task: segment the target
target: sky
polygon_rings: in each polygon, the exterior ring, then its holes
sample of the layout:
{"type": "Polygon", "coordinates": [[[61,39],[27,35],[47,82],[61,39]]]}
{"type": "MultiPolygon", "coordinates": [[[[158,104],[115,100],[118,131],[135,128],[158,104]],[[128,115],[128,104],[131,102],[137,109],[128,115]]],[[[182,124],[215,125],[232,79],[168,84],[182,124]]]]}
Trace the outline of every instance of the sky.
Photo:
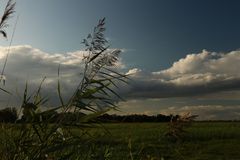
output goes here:
{"type": "MultiPolygon", "coordinates": [[[[65,79],[65,94],[68,95],[77,80],[76,75],[79,70],[77,64],[81,62],[84,48],[81,42],[92,30],[100,18],[106,17],[106,36],[112,48],[123,50],[118,67],[123,72],[132,74],[132,80],[130,85],[119,91],[127,101],[117,103],[124,114],[148,114],[152,115],[162,113],[164,114],[190,112],[198,114],[200,119],[240,119],[240,74],[238,68],[240,68],[240,60],[239,41],[240,33],[239,8],[240,2],[236,0],[204,0],[200,1],[184,0],[180,1],[176,0],[123,0],[119,1],[105,0],[40,0],[18,0],[15,14],[9,22],[10,26],[7,30],[9,36],[8,40],[0,38],[0,67],[2,68],[13,29],[18,15],[19,17],[6,70],[7,83],[5,87],[17,92],[27,82],[33,86],[44,76],[48,76],[46,87],[54,89],[56,80],[57,69],[58,63],[63,64],[62,75],[70,79],[65,79]]],[[[13,97],[5,99],[5,95],[1,95],[0,102],[5,105],[12,101],[13,97]]],[[[47,93],[54,100],[55,92],[47,93]]],[[[1,11],[3,11],[4,1],[1,1],[1,11]]]]}

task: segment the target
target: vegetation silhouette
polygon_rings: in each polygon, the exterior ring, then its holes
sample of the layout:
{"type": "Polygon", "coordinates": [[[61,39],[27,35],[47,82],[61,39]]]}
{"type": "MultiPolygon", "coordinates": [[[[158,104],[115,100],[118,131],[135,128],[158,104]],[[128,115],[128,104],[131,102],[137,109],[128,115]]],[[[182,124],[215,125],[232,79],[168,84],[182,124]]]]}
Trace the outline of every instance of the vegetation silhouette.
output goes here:
{"type": "Polygon", "coordinates": [[[10,107],[0,110],[0,122],[3,123],[15,123],[17,121],[18,117],[17,111],[16,108],[8,108],[10,107]]]}
{"type": "MultiPolygon", "coordinates": [[[[22,102],[18,116],[19,120],[12,125],[1,124],[1,132],[5,136],[0,136],[0,152],[2,160],[17,160],[28,159],[32,160],[55,159],[84,159],[91,157],[93,150],[90,149],[94,144],[94,138],[88,134],[87,128],[101,125],[89,123],[93,120],[112,109],[116,109],[115,101],[121,98],[116,91],[120,82],[128,84],[128,76],[113,69],[121,52],[119,49],[111,49],[109,44],[105,37],[105,18],[99,20],[98,24],[94,28],[92,33],[87,36],[82,42],[85,46],[86,54],[81,64],[79,64],[79,68],[83,69],[78,84],[70,98],[65,102],[61,92],[61,65],[55,70],[58,74],[57,88],[56,89],[60,104],[59,106],[51,107],[47,107],[48,98],[42,94],[42,88],[45,78],[43,79],[34,93],[29,94],[29,87],[27,82],[22,97],[22,102]],[[80,131],[77,135],[72,128],[66,127],[68,125],[76,127],[80,131]],[[91,151],[88,155],[87,151],[91,151]],[[6,143],[6,136],[8,141],[6,143]]],[[[4,29],[7,27],[7,21],[15,11],[15,3],[11,0],[9,0],[0,23],[1,34],[6,38],[7,35],[4,29]]],[[[11,117],[10,113],[14,115],[15,110],[9,112],[9,108],[2,111],[5,117],[3,121],[13,122],[16,117],[11,117]]],[[[6,65],[7,57],[6,58],[2,73],[6,65]]],[[[7,93],[7,91],[1,88],[1,90],[7,93]]],[[[3,80],[4,75],[0,76],[3,80]]]]}

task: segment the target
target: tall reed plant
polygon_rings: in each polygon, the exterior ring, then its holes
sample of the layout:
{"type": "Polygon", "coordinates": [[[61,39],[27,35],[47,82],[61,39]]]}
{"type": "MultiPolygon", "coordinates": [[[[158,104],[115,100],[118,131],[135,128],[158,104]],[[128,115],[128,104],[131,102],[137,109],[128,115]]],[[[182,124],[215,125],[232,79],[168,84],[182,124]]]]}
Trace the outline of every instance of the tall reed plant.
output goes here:
{"type": "MultiPolygon", "coordinates": [[[[53,108],[43,109],[43,108],[48,100],[42,93],[42,85],[46,79],[44,78],[34,93],[29,94],[28,84],[26,83],[25,89],[23,92],[23,98],[19,115],[20,120],[14,125],[1,125],[2,136],[0,136],[0,153],[3,160],[30,160],[81,159],[88,157],[87,152],[95,142],[94,137],[90,136],[86,128],[96,124],[95,118],[113,109],[117,109],[116,102],[121,99],[121,98],[116,91],[120,82],[127,83],[128,79],[127,75],[121,73],[113,69],[118,60],[121,50],[117,49],[110,49],[109,44],[104,35],[105,29],[105,18],[99,20],[98,24],[82,43],[85,45],[86,54],[82,62],[84,67],[81,78],[71,97],[66,102],[62,95],[60,73],[61,66],[58,67],[58,77],[57,88],[56,88],[60,103],[60,105],[53,108]],[[75,120],[69,121],[67,114],[72,113],[77,116],[75,120]],[[76,127],[81,132],[73,132],[76,127]]],[[[14,11],[15,3],[11,0],[9,0],[0,24],[0,31],[5,38],[6,36],[4,29],[7,26],[6,21],[14,11]]]]}

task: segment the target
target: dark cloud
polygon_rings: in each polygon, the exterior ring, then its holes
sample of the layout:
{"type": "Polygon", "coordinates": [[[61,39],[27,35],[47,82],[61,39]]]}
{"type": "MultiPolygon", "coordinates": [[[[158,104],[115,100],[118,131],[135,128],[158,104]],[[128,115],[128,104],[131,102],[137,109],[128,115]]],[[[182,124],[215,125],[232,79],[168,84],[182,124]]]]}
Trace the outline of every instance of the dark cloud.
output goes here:
{"type": "Polygon", "coordinates": [[[130,98],[159,98],[180,97],[188,97],[207,94],[212,93],[214,93],[222,91],[226,91],[239,90],[240,88],[240,78],[235,78],[237,79],[231,79],[219,80],[208,82],[204,84],[188,85],[177,85],[173,83],[160,82],[157,80],[144,80],[134,79],[130,86],[130,89],[127,91],[126,96],[130,98]]]}

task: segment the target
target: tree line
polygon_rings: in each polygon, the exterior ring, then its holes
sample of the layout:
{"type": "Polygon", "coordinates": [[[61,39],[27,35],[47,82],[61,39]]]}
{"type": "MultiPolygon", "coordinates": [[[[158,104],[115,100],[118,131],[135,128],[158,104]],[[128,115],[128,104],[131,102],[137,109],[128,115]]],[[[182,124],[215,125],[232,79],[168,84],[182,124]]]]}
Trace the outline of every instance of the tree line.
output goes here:
{"type": "Polygon", "coordinates": [[[137,114],[125,115],[120,115],[112,114],[114,115],[105,114],[97,118],[101,122],[170,122],[171,120],[174,121],[180,116],[178,115],[165,115],[161,114],[153,115],[137,114]]]}
{"type": "MultiPolygon", "coordinates": [[[[161,114],[153,115],[135,114],[127,115],[105,114],[104,114],[96,118],[94,121],[95,122],[113,123],[120,122],[168,122],[172,120],[176,120],[179,116],[180,115],[165,115],[161,114]]],[[[52,123],[57,122],[60,117],[64,116],[65,122],[65,124],[67,124],[74,121],[80,121],[82,116],[83,118],[85,114],[81,113],[68,112],[66,113],[59,113],[55,111],[51,112],[48,112],[48,114],[43,115],[40,117],[42,120],[47,119],[49,119],[49,122],[52,123]]],[[[3,123],[12,123],[16,122],[18,123],[25,122],[26,120],[26,116],[24,115],[18,116],[17,109],[8,107],[0,110],[0,122],[3,123]]]]}

